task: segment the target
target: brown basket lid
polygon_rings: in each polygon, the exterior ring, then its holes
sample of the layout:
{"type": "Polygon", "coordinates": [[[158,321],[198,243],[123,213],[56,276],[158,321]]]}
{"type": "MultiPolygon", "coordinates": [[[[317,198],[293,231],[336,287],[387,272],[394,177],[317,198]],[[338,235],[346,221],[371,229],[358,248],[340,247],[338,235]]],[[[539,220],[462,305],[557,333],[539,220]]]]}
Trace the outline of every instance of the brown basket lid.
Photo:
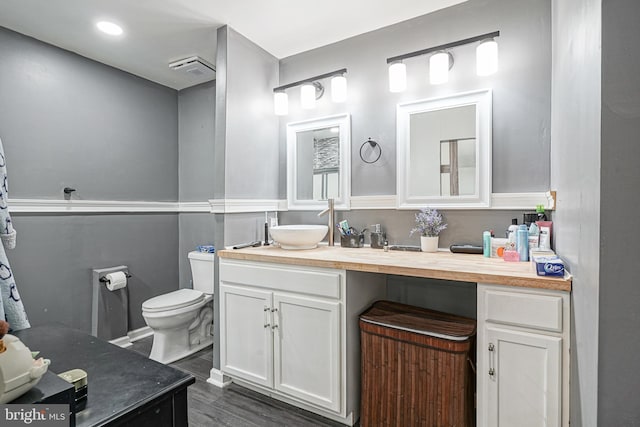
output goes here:
{"type": "Polygon", "coordinates": [[[476,320],[460,316],[389,301],[377,301],[368,309],[360,315],[360,319],[365,322],[426,335],[457,341],[465,340],[474,335],[476,330],[476,320]]]}

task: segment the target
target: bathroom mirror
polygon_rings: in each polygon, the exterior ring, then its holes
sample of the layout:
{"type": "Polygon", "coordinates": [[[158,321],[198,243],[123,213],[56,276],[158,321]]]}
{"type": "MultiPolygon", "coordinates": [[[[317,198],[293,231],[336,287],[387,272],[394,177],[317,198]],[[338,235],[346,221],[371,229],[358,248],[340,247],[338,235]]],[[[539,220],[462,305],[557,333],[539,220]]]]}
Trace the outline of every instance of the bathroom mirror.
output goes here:
{"type": "Polygon", "coordinates": [[[427,206],[441,208],[472,207],[489,207],[491,190],[491,125],[492,95],[490,89],[445,97],[412,102],[398,105],[397,110],[397,203],[399,209],[417,209],[427,206]]]}
{"type": "Polygon", "coordinates": [[[288,204],[289,209],[321,209],[326,206],[328,198],[334,198],[336,208],[349,208],[350,190],[350,120],[349,114],[345,114],[287,124],[287,182],[288,204]]]}

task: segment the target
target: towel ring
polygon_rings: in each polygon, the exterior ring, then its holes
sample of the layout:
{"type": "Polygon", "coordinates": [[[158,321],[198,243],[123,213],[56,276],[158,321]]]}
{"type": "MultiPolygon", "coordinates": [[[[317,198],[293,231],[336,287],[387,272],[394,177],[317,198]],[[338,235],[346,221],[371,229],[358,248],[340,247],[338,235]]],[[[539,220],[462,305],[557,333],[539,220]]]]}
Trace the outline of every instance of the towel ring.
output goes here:
{"type": "Polygon", "coordinates": [[[364,142],[360,148],[359,154],[362,161],[368,164],[372,164],[378,161],[380,158],[382,154],[382,149],[380,144],[370,138],[368,138],[368,140],[364,142]],[[367,144],[369,144],[374,152],[376,151],[376,146],[377,148],[377,156],[372,160],[366,160],[363,155],[363,150],[367,144]]]}

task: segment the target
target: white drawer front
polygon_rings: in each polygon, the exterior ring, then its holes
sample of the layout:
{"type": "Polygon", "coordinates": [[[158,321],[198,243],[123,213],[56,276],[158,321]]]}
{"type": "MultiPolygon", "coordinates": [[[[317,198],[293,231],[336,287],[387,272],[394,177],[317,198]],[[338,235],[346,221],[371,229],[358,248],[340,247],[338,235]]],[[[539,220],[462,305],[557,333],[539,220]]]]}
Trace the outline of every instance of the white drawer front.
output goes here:
{"type": "Polygon", "coordinates": [[[341,295],[340,290],[341,281],[345,273],[339,270],[322,269],[298,269],[276,264],[231,261],[221,260],[220,265],[220,282],[239,284],[290,292],[301,293],[339,299],[341,295]]]}
{"type": "Polygon", "coordinates": [[[562,333],[562,310],[563,298],[558,295],[546,295],[531,293],[505,291],[486,290],[484,294],[485,314],[485,321],[532,328],[562,333]]]}

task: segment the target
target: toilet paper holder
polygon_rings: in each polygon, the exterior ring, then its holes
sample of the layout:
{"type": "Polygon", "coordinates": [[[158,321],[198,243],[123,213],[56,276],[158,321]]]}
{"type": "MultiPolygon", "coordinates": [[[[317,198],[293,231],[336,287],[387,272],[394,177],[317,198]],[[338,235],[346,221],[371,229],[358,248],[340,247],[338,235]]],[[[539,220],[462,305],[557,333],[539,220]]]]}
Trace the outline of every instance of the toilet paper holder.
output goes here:
{"type": "MultiPolygon", "coordinates": [[[[99,280],[99,281],[103,283],[107,283],[110,282],[108,278],[106,277],[106,273],[105,275],[100,277],[99,280]]],[[[130,278],[133,276],[127,271],[123,271],[128,280],[130,278]]]]}

